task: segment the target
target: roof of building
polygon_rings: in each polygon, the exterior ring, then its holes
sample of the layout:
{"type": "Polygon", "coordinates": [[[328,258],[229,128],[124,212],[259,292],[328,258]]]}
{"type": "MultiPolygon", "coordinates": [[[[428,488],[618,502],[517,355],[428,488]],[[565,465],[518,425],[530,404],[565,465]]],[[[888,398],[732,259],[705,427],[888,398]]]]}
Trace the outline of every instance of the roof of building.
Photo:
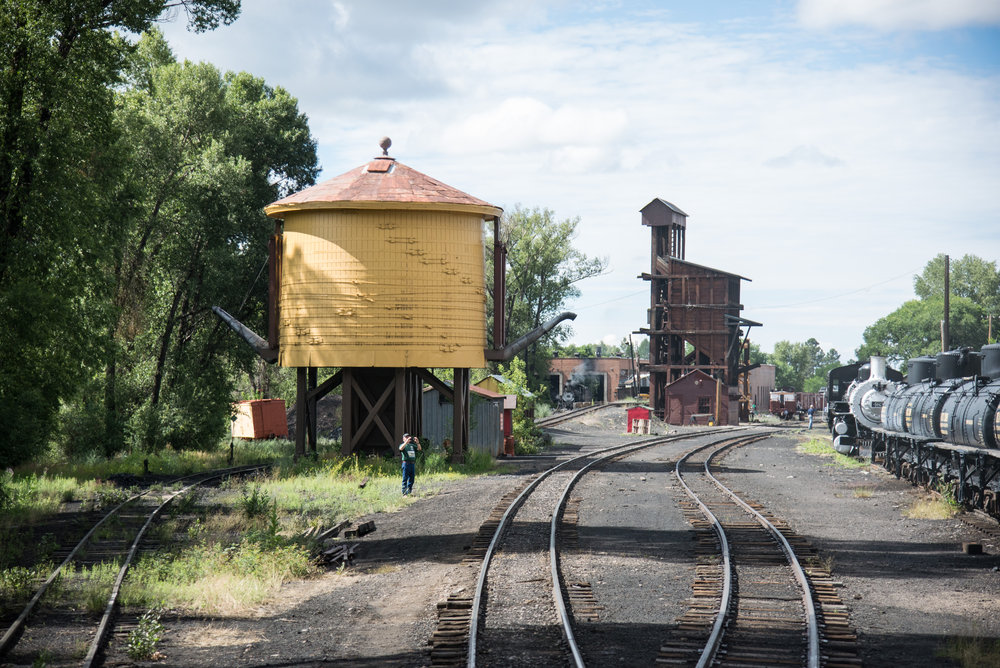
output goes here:
{"type": "Polygon", "coordinates": [[[477,213],[490,217],[500,216],[502,209],[463,192],[384,155],[331,179],[305,189],[267,205],[264,210],[269,217],[282,218],[287,212],[308,209],[339,209],[350,208],[383,209],[392,208],[442,210],[477,213]]]}
{"type": "Polygon", "coordinates": [[[691,376],[699,375],[710,381],[711,381],[714,386],[715,379],[710,375],[699,369],[696,369],[686,374],[685,374],[676,380],[667,384],[666,387],[668,387],[688,381],[691,376]]]}
{"type": "Polygon", "coordinates": [[[752,282],[752,280],[743,276],[692,262],[674,257],[670,257],[669,261],[700,268],[718,274],[722,274],[750,282],[752,282]]]}
{"type": "Polygon", "coordinates": [[[661,198],[654,198],[645,206],[640,211],[644,210],[646,208],[655,203],[659,203],[667,207],[674,212],[686,217],[689,215],[684,212],[678,207],[670,202],[665,200],[661,198]]]}

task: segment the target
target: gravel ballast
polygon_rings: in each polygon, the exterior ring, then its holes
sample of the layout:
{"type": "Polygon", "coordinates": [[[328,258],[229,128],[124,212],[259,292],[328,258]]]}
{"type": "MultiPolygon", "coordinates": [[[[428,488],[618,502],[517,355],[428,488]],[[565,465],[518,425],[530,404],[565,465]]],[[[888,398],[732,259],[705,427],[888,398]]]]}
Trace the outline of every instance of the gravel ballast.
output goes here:
{"type": "MultiPolygon", "coordinates": [[[[552,430],[558,445],[544,457],[512,459],[511,472],[451,483],[432,496],[415,485],[415,501],[398,512],[356,519],[376,521],[376,532],[357,540],[356,561],[342,572],[330,571],[317,579],[286,584],[277,600],[241,618],[205,619],[193,616],[166,615],[161,666],[429,666],[429,640],[436,623],[436,604],[473,583],[479,568],[461,562],[472,537],[502,496],[532,472],[556,463],[552,456],[636,440],[624,434],[624,408],[612,408],[552,430]]],[[[786,430],[781,435],[734,451],[725,460],[724,479],[791,525],[829,560],[860,641],[865,665],[949,666],[936,652],[955,636],[1000,637],[1000,547],[958,520],[910,520],[901,515],[922,493],[880,470],[837,469],[827,459],[797,452],[798,433],[786,430]],[[962,553],[962,542],[982,542],[984,555],[972,556],[962,553]]],[[[612,465],[578,485],[580,523],[578,543],[566,552],[564,569],[576,579],[590,582],[602,609],[597,622],[582,624],[578,639],[604,665],[652,665],[659,637],[686,608],[694,569],[691,530],[676,504],[681,497],[666,467],[675,456],[668,449],[652,449],[612,465]],[[606,638],[623,633],[633,651],[610,650],[606,638]]],[[[112,652],[109,665],[129,663],[121,652],[112,652]]],[[[658,425],[660,433],[691,430],[658,425]]]]}

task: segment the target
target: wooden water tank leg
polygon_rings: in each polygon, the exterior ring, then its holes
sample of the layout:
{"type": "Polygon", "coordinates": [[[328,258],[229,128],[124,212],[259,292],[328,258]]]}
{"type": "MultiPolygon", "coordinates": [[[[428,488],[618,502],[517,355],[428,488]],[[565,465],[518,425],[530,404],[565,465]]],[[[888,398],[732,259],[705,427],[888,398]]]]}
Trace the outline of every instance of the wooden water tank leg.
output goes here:
{"type": "MultiPolygon", "coordinates": [[[[409,433],[407,414],[408,405],[407,400],[407,394],[408,386],[406,382],[408,375],[406,368],[396,368],[394,371],[394,383],[395,387],[394,391],[393,424],[393,453],[395,456],[395,447],[402,443],[403,433],[409,433]]],[[[413,431],[412,435],[419,436],[419,432],[413,431]]]]}
{"type": "Polygon", "coordinates": [[[423,382],[418,373],[411,369],[409,371],[410,385],[410,395],[409,404],[411,408],[409,415],[411,433],[422,434],[423,432],[422,426],[423,388],[423,382]]]}
{"type": "Polygon", "coordinates": [[[343,368],[342,395],[342,444],[341,451],[343,455],[350,455],[352,451],[352,447],[354,434],[354,396],[355,392],[354,377],[354,372],[352,368],[343,368]]]}
{"type": "Polygon", "coordinates": [[[452,461],[456,463],[462,463],[468,446],[469,428],[468,410],[469,386],[469,368],[455,368],[453,387],[454,391],[453,402],[454,411],[453,416],[453,446],[452,461]]]}
{"type": "Polygon", "coordinates": [[[297,367],[296,421],[295,436],[295,449],[294,458],[296,461],[305,454],[305,440],[306,428],[308,421],[306,401],[307,391],[307,371],[306,367],[297,367]]]}
{"type": "Polygon", "coordinates": [[[317,434],[318,418],[317,407],[318,401],[313,392],[317,388],[318,373],[318,369],[314,367],[308,367],[307,391],[312,396],[308,401],[308,414],[309,418],[307,435],[310,453],[315,456],[317,453],[317,434]]]}

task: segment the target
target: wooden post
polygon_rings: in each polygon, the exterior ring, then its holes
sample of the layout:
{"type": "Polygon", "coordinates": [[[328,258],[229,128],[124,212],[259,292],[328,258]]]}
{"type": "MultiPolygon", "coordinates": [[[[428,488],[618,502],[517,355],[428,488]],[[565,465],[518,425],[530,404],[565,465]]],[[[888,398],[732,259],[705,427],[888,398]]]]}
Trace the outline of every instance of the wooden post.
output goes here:
{"type": "Polygon", "coordinates": [[[456,368],[454,372],[453,391],[453,446],[452,461],[456,463],[462,463],[468,446],[469,429],[468,418],[469,368],[462,369],[456,368]]]}
{"type": "MultiPolygon", "coordinates": [[[[394,456],[396,454],[395,447],[402,443],[403,434],[408,431],[407,424],[407,393],[407,370],[403,368],[396,368],[394,371],[394,382],[395,386],[394,405],[393,433],[395,441],[393,452],[394,456]]],[[[419,434],[414,433],[413,435],[419,436],[419,434]]]]}
{"type": "Polygon", "coordinates": [[[307,367],[297,367],[297,376],[296,413],[296,425],[294,458],[296,461],[305,454],[305,445],[306,427],[308,422],[307,407],[307,367]]]}
{"type": "Polygon", "coordinates": [[[720,411],[721,389],[721,379],[716,378],[716,388],[715,413],[714,418],[715,426],[720,426],[720,411]]]}
{"type": "Polygon", "coordinates": [[[354,387],[354,373],[352,368],[343,368],[342,397],[342,446],[341,451],[343,455],[350,455],[355,426],[354,422],[353,409],[355,388],[354,387]]]}
{"type": "MultiPolygon", "coordinates": [[[[318,400],[315,396],[311,396],[307,401],[307,410],[309,419],[307,433],[309,449],[312,455],[317,456],[317,438],[318,416],[317,406],[318,400]]],[[[307,392],[312,395],[317,386],[318,374],[318,369],[315,367],[308,367],[307,392]]]]}

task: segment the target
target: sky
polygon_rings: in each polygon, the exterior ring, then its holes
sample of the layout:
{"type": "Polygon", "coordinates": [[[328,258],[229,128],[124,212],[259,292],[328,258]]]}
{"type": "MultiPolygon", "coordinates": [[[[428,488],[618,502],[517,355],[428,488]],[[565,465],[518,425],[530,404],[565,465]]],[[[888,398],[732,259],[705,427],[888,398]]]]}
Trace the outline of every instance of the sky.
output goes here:
{"type": "Polygon", "coordinates": [[[549,208],[558,219],[579,219],[574,246],[589,256],[607,258],[607,272],[576,284],[582,295],[566,306],[577,313],[569,342],[616,342],[645,326],[650,285],[637,277],[650,269],[650,233],[638,211],[657,196],[687,212],[686,260],[745,277],[741,290],[744,317],[764,325],[750,329],[750,338],[769,353],[776,342],[814,339],[847,361],[862,342],[864,329],[913,297],[913,277],[938,253],[1000,261],[1000,0],[678,0],[674,1],[464,0],[243,0],[242,16],[233,24],[202,35],[186,32],[183,12],[160,25],[178,58],[212,63],[222,70],[247,71],[295,95],[317,141],[322,182],[379,155],[379,138],[391,137],[390,154],[404,164],[499,207],[549,208]]]}

